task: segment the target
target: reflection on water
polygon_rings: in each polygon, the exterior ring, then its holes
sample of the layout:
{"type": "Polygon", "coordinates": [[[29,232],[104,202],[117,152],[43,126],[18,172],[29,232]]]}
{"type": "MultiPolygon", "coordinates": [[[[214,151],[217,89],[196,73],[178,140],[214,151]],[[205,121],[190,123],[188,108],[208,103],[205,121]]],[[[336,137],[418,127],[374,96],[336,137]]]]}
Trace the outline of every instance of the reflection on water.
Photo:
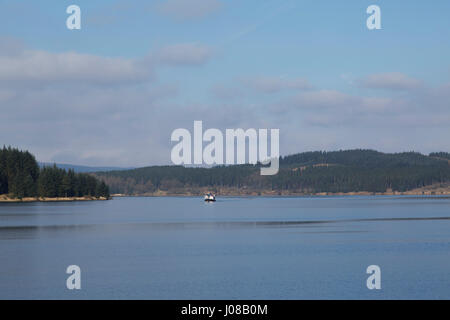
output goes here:
{"type": "Polygon", "coordinates": [[[32,225],[10,226],[0,226],[0,232],[5,232],[9,231],[14,232],[38,230],[71,230],[90,229],[94,228],[97,229],[106,228],[110,229],[139,228],[175,229],[180,228],[184,229],[189,228],[240,228],[263,227],[274,227],[278,228],[289,227],[293,227],[307,225],[313,225],[339,223],[362,222],[379,222],[384,221],[388,222],[397,221],[425,221],[450,220],[450,217],[426,217],[420,218],[418,217],[412,218],[381,218],[359,219],[326,220],[292,221],[244,221],[190,222],[170,222],[166,223],[158,222],[152,222],[108,224],[89,224],[67,225],[32,225]]]}
{"type": "Polygon", "coordinates": [[[450,298],[450,199],[442,197],[369,197],[275,198],[223,198],[215,203],[205,203],[198,198],[119,198],[105,202],[0,204],[0,298],[81,298],[85,299],[106,298],[159,299],[230,299],[403,298],[450,298]],[[75,292],[65,289],[65,267],[74,263],[81,267],[85,283],[82,290],[75,292]],[[365,268],[371,264],[381,265],[383,274],[383,290],[376,292],[367,290],[365,268]]]}

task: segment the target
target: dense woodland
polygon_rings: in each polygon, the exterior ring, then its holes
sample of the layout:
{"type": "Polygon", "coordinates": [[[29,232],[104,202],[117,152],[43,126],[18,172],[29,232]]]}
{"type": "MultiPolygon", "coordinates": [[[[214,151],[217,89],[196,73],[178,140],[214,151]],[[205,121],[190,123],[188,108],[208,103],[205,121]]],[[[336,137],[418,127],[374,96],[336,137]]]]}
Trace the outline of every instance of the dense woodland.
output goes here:
{"type": "Polygon", "coordinates": [[[450,183],[450,153],[441,152],[425,155],[413,152],[389,154],[370,150],[355,150],[328,152],[308,152],[287,156],[280,158],[280,172],[273,176],[260,176],[259,165],[218,166],[211,168],[186,168],[182,166],[154,166],[129,170],[100,172],[93,174],[80,173],[59,168],[55,165],[40,168],[33,155],[26,151],[3,147],[0,151],[0,194],[7,194],[14,198],[35,197],[109,197],[109,192],[134,195],[141,194],[155,194],[161,191],[176,194],[186,194],[206,188],[214,190],[227,188],[257,192],[280,192],[312,194],[326,192],[330,193],[347,192],[376,192],[397,191],[401,192],[432,185],[450,183]]]}
{"type": "Polygon", "coordinates": [[[81,197],[85,196],[100,197],[109,197],[109,189],[105,183],[90,175],[86,174],[76,173],[72,170],[57,169],[56,165],[40,168],[34,156],[26,151],[22,151],[9,147],[3,147],[0,151],[0,194],[7,194],[14,198],[35,197],[81,197]]]}
{"type": "Polygon", "coordinates": [[[440,152],[436,153],[431,153],[430,156],[431,157],[445,159],[450,160],[450,153],[444,152],[440,152]]]}
{"type": "Polygon", "coordinates": [[[434,184],[450,183],[450,153],[434,153],[427,156],[419,153],[411,152],[390,154],[369,150],[349,150],[330,152],[309,152],[292,155],[280,158],[280,170],[278,174],[273,176],[260,176],[259,165],[218,166],[211,168],[187,168],[180,166],[155,166],[129,170],[96,173],[95,175],[107,183],[112,193],[131,194],[139,194],[154,193],[160,190],[172,193],[185,193],[195,189],[207,187],[213,190],[223,188],[231,188],[248,189],[256,191],[265,191],[305,193],[340,192],[385,192],[390,190],[402,192],[434,184]]]}

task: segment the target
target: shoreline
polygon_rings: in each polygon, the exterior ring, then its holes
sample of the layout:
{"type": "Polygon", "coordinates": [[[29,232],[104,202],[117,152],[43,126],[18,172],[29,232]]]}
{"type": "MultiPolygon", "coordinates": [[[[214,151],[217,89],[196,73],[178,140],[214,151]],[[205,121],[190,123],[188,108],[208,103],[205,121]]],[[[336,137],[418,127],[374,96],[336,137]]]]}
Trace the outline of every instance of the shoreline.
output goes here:
{"type": "MultiPolygon", "coordinates": [[[[336,193],[283,193],[260,193],[262,194],[254,193],[217,193],[215,194],[221,197],[294,197],[328,197],[351,196],[438,196],[450,198],[450,192],[414,192],[409,191],[405,192],[386,192],[382,193],[364,192],[336,193]]],[[[154,193],[152,194],[112,194],[111,198],[119,197],[117,198],[124,197],[203,197],[203,194],[185,193],[154,193]]]]}
{"type": "Polygon", "coordinates": [[[258,190],[244,186],[240,188],[232,187],[228,187],[208,188],[204,187],[176,188],[169,190],[164,190],[158,189],[152,192],[141,193],[137,194],[118,194],[120,193],[111,194],[112,197],[196,197],[204,196],[206,193],[211,192],[221,197],[299,197],[304,196],[313,197],[336,196],[437,196],[450,197],[450,183],[437,183],[419,188],[403,191],[397,191],[389,189],[383,192],[356,191],[350,192],[309,192],[309,190],[258,190]]]}
{"type": "Polygon", "coordinates": [[[63,202],[86,201],[105,201],[109,199],[105,197],[93,197],[89,196],[81,197],[58,197],[54,198],[44,197],[25,197],[21,199],[17,198],[11,198],[7,196],[3,195],[0,195],[0,203],[20,203],[43,202],[63,202]]]}

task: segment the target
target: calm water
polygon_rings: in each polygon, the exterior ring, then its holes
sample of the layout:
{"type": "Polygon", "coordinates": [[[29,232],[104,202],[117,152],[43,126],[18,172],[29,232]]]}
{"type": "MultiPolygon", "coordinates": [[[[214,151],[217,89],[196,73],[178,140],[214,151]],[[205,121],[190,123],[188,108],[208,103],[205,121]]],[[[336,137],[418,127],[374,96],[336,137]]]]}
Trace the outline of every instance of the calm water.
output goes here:
{"type": "Polygon", "coordinates": [[[385,299],[389,298],[410,299],[450,299],[450,199],[414,197],[332,197],[306,198],[221,198],[215,203],[204,203],[200,198],[119,198],[104,202],[0,204],[0,298],[51,299],[281,299],[385,299]],[[382,290],[371,290],[366,288],[366,267],[373,264],[380,265],[382,273],[382,290]],[[73,264],[80,266],[82,274],[82,290],[66,290],[66,267],[73,264]]]}

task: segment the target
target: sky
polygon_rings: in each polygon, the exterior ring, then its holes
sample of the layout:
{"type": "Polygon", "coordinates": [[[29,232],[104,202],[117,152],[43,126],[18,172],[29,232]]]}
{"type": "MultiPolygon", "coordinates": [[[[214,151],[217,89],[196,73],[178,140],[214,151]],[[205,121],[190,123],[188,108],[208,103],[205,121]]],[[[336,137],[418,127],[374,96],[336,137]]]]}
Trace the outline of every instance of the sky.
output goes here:
{"type": "Polygon", "coordinates": [[[133,167],[171,163],[171,133],[179,127],[193,131],[193,120],[202,120],[205,129],[280,128],[280,153],[284,155],[307,151],[365,148],[388,152],[415,151],[425,153],[450,150],[450,1],[398,0],[326,0],[210,0],[98,1],[94,0],[48,1],[0,0],[0,144],[30,150],[40,161],[95,166],[116,166],[133,167]],[[381,8],[381,30],[370,30],[366,27],[367,7],[374,4],[381,8]],[[81,8],[81,30],[68,30],[66,8],[73,3],[81,8]]]}

